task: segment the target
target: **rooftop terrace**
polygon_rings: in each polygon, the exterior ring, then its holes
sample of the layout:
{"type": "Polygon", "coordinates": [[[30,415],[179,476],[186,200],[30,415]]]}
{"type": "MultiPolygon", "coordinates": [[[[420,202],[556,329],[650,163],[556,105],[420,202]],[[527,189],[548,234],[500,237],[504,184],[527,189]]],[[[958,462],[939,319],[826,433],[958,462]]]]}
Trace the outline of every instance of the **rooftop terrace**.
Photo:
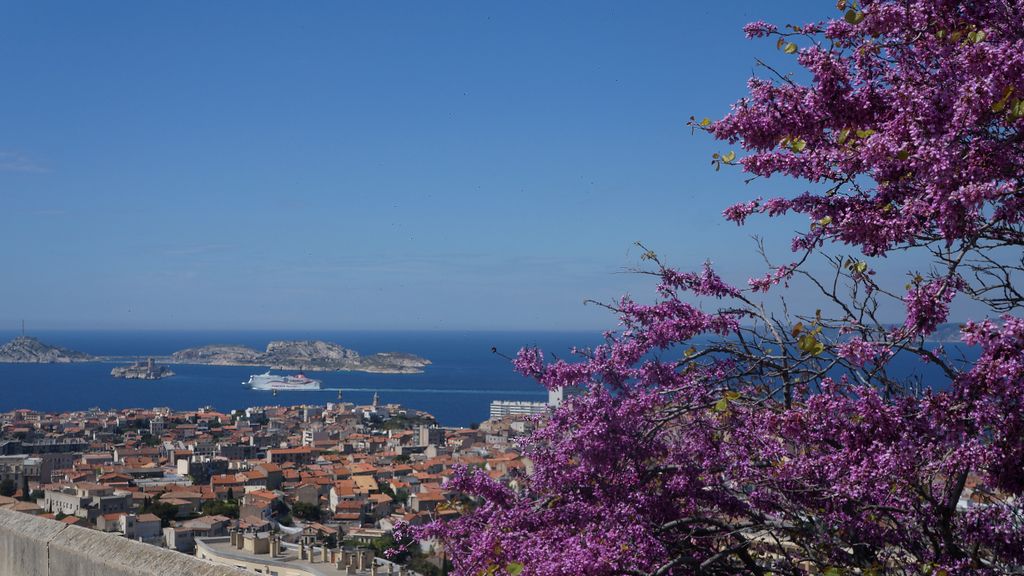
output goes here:
{"type": "Polygon", "coordinates": [[[200,558],[222,564],[279,576],[419,576],[390,561],[375,557],[370,549],[332,549],[321,546],[310,546],[285,543],[267,534],[260,535],[235,533],[231,536],[196,538],[196,555],[200,558]]]}

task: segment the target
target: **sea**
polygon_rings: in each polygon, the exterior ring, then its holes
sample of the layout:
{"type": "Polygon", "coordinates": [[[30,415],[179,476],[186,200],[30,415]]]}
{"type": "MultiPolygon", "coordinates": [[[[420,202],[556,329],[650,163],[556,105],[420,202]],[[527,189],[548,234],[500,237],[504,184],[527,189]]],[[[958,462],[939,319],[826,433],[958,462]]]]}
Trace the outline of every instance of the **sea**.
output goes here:
{"type": "MultiPolygon", "coordinates": [[[[110,409],[168,407],[175,410],[193,410],[208,406],[223,412],[255,406],[319,404],[338,401],[339,390],[343,401],[368,405],[376,393],[382,403],[394,403],[431,413],[444,426],[467,426],[487,420],[492,400],[545,401],[548,393],[537,382],[514,372],[509,359],[523,346],[538,346],[547,352],[567,359],[572,347],[588,347],[602,343],[600,332],[316,331],[38,331],[31,334],[43,342],[98,356],[166,356],[181,349],[212,344],[240,344],[263,350],[271,340],[330,340],[365,355],[381,352],[408,352],[432,361],[421,374],[376,374],[357,372],[312,372],[307,375],[323,381],[321,391],[259,392],[242,386],[251,374],[262,373],[267,368],[223,366],[173,365],[175,376],[157,381],[115,379],[109,374],[116,362],[64,364],[0,364],[0,412],[23,408],[49,412],[63,412],[93,408],[110,409]]],[[[901,355],[890,364],[890,373],[917,377],[937,389],[949,385],[938,368],[912,355],[901,355]]],[[[19,333],[0,331],[0,343],[15,337],[19,333]]],[[[969,349],[954,351],[968,357],[977,355],[969,349]]]]}

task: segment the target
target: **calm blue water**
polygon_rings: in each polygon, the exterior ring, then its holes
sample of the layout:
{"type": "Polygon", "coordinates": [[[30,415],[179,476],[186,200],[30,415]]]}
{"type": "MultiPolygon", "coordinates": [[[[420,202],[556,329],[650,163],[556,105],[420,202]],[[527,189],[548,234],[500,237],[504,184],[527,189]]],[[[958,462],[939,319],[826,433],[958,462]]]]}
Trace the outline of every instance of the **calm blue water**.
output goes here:
{"type": "MultiPolygon", "coordinates": [[[[322,381],[325,390],[273,394],[241,386],[258,368],[174,365],[175,377],[157,381],[123,380],[109,376],[114,363],[93,363],[60,365],[0,364],[0,411],[23,408],[55,412],[83,409],[168,406],[183,411],[209,405],[221,411],[264,405],[322,404],[337,400],[337,389],[341,387],[345,401],[368,405],[376,391],[384,403],[393,402],[434,414],[443,425],[464,426],[487,419],[490,402],[495,399],[545,401],[548,393],[538,383],[514,373],[508,361],[491,353],[492,345],[511,357],[522,345],[539,345],[564,357],[572,345],[598,344],[599,333],[379,332],[194,332],[38,331],[31,334],[48,343],[96,355],[167,355],[184,348],[209,344],[242,344],[261,349],[272,339],[319,339],[333,341],[364,354],[391,351],[415,353],[434,362],[422,374],[393,375],[352,372],[318,372],[309,374],[322,381]]],[[[0,332],[0,343],[18,335],[13,332],[0,332]]]]}
{"type": "MultiPolygon", "coordinates": [[[[390,375],[353,372],[314,373],[326,390],[278,393],[250,390],[240,384],[258,370],[252,367],[230,367],[174,365],[175,377],[157,381],[121,380],[110,377],[112,362],[60,365],[0,364],[0,411],[24,408],[54,412],[86,409],[166,406],[183,411],[209,405],[221,411],[264,405],[322,404],[336,400],[338,388],[342,389],[345,401],[368,405],[376,391],[385,403],[393,402],[434,414],[443,425],[464,426],[487,419],[492,399],[544,401],[547,393],[535,381],[517,375],[506,360],[491,353],[492,345],[511,357],[522,345],[538,345],[565,358],[571,346],[589,346],[600,343],[599,332],[287,332],[188,332],[40,331],[32,334],[45,342],[96,355],[167,355],[184,348],[209,344],[242,344],[261,349],[272,339],[319,339],[333,341],[364,354],[389,351],[412,352],[434,362],[420,375],[390,375]]],[[[909,355],[889,365],[905,375],[915,374],[940,389],[945,383],[940,370],[909,355]]],[[[6,341],[18,334],[0,331],[0,341],[6,341]]]]}

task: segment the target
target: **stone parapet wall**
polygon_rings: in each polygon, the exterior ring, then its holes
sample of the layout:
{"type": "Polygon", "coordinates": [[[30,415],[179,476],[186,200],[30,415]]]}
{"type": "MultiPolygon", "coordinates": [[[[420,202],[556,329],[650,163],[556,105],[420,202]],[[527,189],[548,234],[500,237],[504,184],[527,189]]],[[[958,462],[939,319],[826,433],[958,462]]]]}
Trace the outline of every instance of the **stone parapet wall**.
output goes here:
{"type": "Polygon", "coordinates": [[[251,572],[215,564],[176,552],[129,540],[117,535],[100,532],[30,515],[0,509],[0,576],[251,576],[251,572]]]}

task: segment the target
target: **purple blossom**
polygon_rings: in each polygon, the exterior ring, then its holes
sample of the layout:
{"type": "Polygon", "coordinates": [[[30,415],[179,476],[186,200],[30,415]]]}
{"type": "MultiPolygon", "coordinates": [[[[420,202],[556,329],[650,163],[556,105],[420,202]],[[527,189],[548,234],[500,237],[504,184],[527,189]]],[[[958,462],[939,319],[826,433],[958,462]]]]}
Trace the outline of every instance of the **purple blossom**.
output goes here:
{"type": "Polygon", "coordinates": [[[891,349],[884,342],[873,342],[864,340],[860,338],[854,338],[836,346],[836,355],[848,361],[853,365],[857,367],[862,367],[870,363],[877,363],[886,361],[891,355],[891,349]]]}
{"type": "Polygon", "coordinates": [[[774,33],[778,30],[775,25],[762,21],[758,21],[746,24],[744,27],[744,32],[748,38],[764,37],[774,33]]]}
{"type": "Polygon", "coordinates": [[[773,271],[768,273],[764,276],[759,278],[752,278],[747,281],[753,292],[765,292],[769,291],[771,287],[777,285],[781,282],[789,279],[792,275],[796,267],[796,263],[790,263],[792,264],[780,266],[773,271]]]}
{"type": "Polygon", "coordinates": [[[543,373],[544,368],[543,357],[543,353],[539,348],[527,347],[520,349],[513,361],[513,366],[517,372],[525,376],[532,377],[536,377],[543,373]]]}
{"type": "MultiPolygon", "coordinates": [[[[805,311],[808,325],[788,326],[719,278],[708,263],[699,273],[660,268],[656,302],[645,305],[627,297],[616,303],[621,331],[605,333],[606,343],[574,358],[546,363],[539,349],[523,348],[512,364],[547,387],[584,386],[587,392],[564,403],[522,444],[533,470],[512,488],[495,483],[484,473],[459,467],[446,486],[475,498],[475,509],[453,520],[396,529],[396,537],[438,538],[452,555],[456,576],[496,575],[749,574],[880,573],[986,576],[1019,572],[1024,553],[1024,320],[1013,315],[965,324],[963,342],[980,347],[980,358],[962,367],[922,344],[949,316],[951,303],[958,293],[1019,313],[1024,303],[1013,300],[1019,278],[1012,272],[999,297],[985,300],[991,291],[959,271],[958,253],[994,245],[1019,257],[1024,241],[1024,147],[1024,33],[1022,0],[863,0],[845,3],[838,18],[784,29],[756,21],[743,29],[749,38],[803,39],[792,63],[804,72],[783,80],[752,78],[746,96],[708,130],[713,137],[740,147],[745,154],[735,162],[752,175],[793,177],[807,182],[811,190],[788,198],[754,199],[728,207],[723,216],[741,226],[753,214],[804,214],[810,223],[790,244],[798,253],[843,244],[875,257],[897,249],[946,256],[932,262],[944,273],[914,278],[902,300],[906,320],[897,330],[866,325],[875,309],[836,297],[844,315],[837,344],[823,335],[823,316],[805,311]],[[940,364],[951,385],[921,391],[887,376],[887,365],[901,348],[940,364]]],[[[748,280],[752,292],[766,292],[794,276],[795,263],[748,280]]],[[[877,282],[857,272],[852,289],[877,282]]]]}
{"type": "Polygon", "coordinates": [[[909,290],[904,298],[907,314],[904,326],[906,330],[913,334],[928,335],[933,333],[939,325],[947,320],[949,313],[949,305],[957,293],[957,288],[963,284],[958,279],[943,277],[924,283],[920,283],[909,290]]]}

